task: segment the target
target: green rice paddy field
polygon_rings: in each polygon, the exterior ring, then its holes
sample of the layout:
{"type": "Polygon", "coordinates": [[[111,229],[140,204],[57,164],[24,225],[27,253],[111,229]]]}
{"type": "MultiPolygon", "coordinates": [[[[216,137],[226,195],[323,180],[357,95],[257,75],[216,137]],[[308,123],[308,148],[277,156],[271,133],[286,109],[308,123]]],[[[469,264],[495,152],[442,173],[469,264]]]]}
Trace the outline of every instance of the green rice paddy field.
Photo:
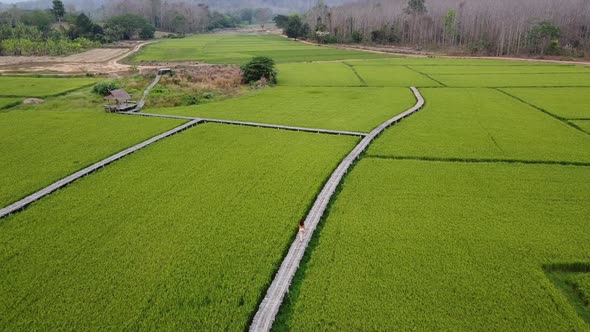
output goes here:
{"type": "Polygon", "coordinates": [[[17,98],[0,98],[0,110],[3,109],[12,107],[18,105],[21,101],[21,99],[17,98]]]}
{"type": "Polygon", "coordinates": [[[362,131],[367,132],[393,116],[411,107],[416,102],[409,88],[346,88],[324,87],[313,88],[307,87],[285,87],[279,86],[250,96],[221,102],[215,102],[202,105],[184,107],[153,109],[148,111],[153,113],[183,115],[187,116],[246,121],[326,129],[362,131]],[[368,100],[372,103],[372,107],[367,107],[368,100]]]}
{"type": "Polygon", "coordinates": [[[97,112],[48,107],[55,104],[50,102],[45,104],[0,111],[0,154],[2,158],[0,165],[0,205],[4,207],[78,170],[90,165],[126,148],[172,128],[181,125],[184,121],[168,119],[157,119],[137,117],[114,117],[104,112],[97,112]]]}
{"type": "Polygon", "coordinates": [[[82,87],[91,85],[98,80],[91,78],[48,78],[24,77],[0,76],[0,97],[44,97],[57,95],[76,90],[82,87]]]}
{"type": "Polygon", "coordinates": [[[293,42],[281,36],[273,35],[244,35],[222,34],[212,34],[208,35],[191,36],[183,39],[169,39],[145,47],[131,60],[135,62],[158,61],[196,61],[221,64],[235,64],[245,63],[254,56],[271,56],[277,63],[355,59],[370,59],[392,57],[388,55],[375,54],[358,51],[343,50],[332,47],[320,47],[293,42]]]}
{"type": "Polygon", "coordinates": [[[150,330],[241,330],[245,328],[262,291],[269,282],[294,231],[307,206],[337,163],[355,145],[356,138],[208,124],[191,129],[136,153],[7,219],[0,224],[1,261],[0,280],[0,325],[3,330],[94,330],[117,329],[150,330]]]}
{"type": "MultiPolygon", "coordinates": [[[[344,179],[314,236],[273,327],[277,331],[451,330],[456,331],[590,331],[590,67],[494,60],[431,58],[385,58],[380,55],[299,44],[277,36],[204,35],[165,41],[146,47],[133,61],[199,61],[240,64],[257,54],[273,56],[279,64],[279,85],[232,99],[187,107],[148,109],[144,112],[365,132],[415,104],[409,86],[418,86],[426,101],[425,108],[380,135],[344,179]]],[[[241,331],[247,328],[305,214],[328,176],[360,138],[204,123],[134,153],[0,221],[0,330],[218,330],[241,331]]],[[[93,162],[184,122],[178,120],[143,118],[104,113],[96,104],[81,97],[84,88],[38,105],[11,107],[0,112],[0,171],[0,207],[93,162]]],[[[40,90],[46,95],[56,95],[86,84],[61,85],[55,82],[40,90]]],[[[30,77],[19,83],[25,86],[43,85],[50,80],[30,77]]],[[[14,89],[4,77],[0,77],[1,91],[14,89]]],[[[37,89],[21,97],[35,96],[37,89]]]]}

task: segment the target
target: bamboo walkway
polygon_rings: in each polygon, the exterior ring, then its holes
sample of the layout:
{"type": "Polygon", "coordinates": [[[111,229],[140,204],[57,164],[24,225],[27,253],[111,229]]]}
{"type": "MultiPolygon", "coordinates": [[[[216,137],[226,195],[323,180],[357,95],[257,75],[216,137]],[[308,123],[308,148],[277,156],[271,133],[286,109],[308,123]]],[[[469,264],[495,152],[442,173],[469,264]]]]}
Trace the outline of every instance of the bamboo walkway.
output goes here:
{"type": "Polygon", "coordinates": [[[201,119],[191,119],[193,120],[166,132],[162,133],[136,145],[111,156],[68,176],[20,200],[4,208],[0,209],[0,219],[21,210],[30,204],[55,191],[66,186],[75,181],[87,175],[92,173],[105,166],[158,141],[178,133],[203,122],[201,119]]]}
{"type": "Polygon", "coordinates": [[[128,112],[120,112],[117,114],[133,115],[153,117],[169,118],[189,120],[199,119],[206,123],[216,123],[232,125],[249,126],[253,127],[277,129],[293,131],[308,132],[337,135],[343,135],[364,137],[370,134],[360,132],[335,130],[312,128],[301,127],[281,125],[277,125],[261,123],[239,121],[205,118],[199,118],[183,116],[174,115],[158,114],[130,111],[128,112]]]}
{"type": "Polygon", "coordinates": [[[158,74],[153,82],[148,86],[144,92],[142,97],[138,104],[131,112],[138,112],[142,110],[145,104],[145,100],[147,96],[154,87],[158,84],[161,79],[162,75],[158,74]]]}
{"type": "Polygon", "coordinates": [[[265,332],[270,330],[281,305],[284,297],[288,290],[310,240],[331,199],[344,176],[355,160],[359,158],[362,152],[366,150],[373,140],[387,128],[421,109],[424,104],[424,100],[419,91],[414,86],[411,89],[417,100],[415,106],[380,125],[368,134],[364,138],[340,164],[332,174],[320,193],[305,220],[306,230],[302,241],[296,237],[273,280],[253,319],[252,323],[250,327],[250,331],[265,332]]]}

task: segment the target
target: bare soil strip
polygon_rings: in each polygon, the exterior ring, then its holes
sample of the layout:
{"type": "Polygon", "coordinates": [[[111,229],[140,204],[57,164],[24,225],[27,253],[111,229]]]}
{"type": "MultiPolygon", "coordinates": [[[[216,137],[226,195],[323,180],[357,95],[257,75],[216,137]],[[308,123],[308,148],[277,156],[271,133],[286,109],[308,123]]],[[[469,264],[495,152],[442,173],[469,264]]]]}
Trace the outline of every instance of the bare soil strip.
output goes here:
{"type": "Polygon", "coordinates": [[[136,52],[142,47],[153,42],[132,42],[120,45],[120,47],[95,49],[80,53],[64,57],[48,56],[0,56],[0,73],[24,73],[28,72],[41,73],[72,74],[90,73],[95,74],[107,74],[128,71],[131,66],[126,64],[118,63],[123,59],[136,52]]]}
{"type": "Polygon", "coordinates": [[[271,284],[254,317],[249,331],[263,332],[270,331],[275,318],[283,301],[285,295],[288,291],[294,276],[299,266],[300,262],[318,224],[322,218],[330,201],[348,170],[353,164],[368,147],[375,138],[382,133],[385,129],[416,112],[422,108],[424,104],[424,100],[417,88],[411,87],[412,90],[418,102],[410,109],[385,122],[376,128],[360,142],[340,164],[332,174],[315,201],[305,220],[305,232],[302,239],[296,238],[290,248],[271,284]]]}

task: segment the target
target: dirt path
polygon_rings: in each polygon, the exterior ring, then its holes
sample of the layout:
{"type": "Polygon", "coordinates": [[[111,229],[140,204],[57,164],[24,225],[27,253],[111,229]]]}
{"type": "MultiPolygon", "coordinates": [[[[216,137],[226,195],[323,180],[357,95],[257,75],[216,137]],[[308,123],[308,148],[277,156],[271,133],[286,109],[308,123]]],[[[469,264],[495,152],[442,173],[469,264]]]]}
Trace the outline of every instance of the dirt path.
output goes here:
{"type": "MultiPolygon", "coordinates": [[[[148,41],[146,42],[130,42],[114,48],[100,48],[64,57],[58,57],[42,56],[38,57],[32,56],[4,56],[0,57],[0,73],[40,73],[63,74],[67,75],[91,73],[94,74],[109,74],[128,71],[131,65],[121,64],[121,60],[138,51],[144,46],[154,41],[148,41]]],[[[152,66],[146,66],[146,68],[152,68],[152,66]]]]}

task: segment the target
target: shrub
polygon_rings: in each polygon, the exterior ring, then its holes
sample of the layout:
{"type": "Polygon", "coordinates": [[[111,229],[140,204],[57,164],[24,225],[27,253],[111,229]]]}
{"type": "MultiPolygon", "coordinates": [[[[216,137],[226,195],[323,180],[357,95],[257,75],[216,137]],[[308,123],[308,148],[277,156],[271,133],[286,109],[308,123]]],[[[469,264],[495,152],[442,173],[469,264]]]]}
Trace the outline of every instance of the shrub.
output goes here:
{"type": "Polygon", "coordinates": [[[276,80],[277,72],[275,68],[275,63],[272,58],[268,57],[258,56],[260,57],[255,57],[249,62],[241,66],[242,76],[242,81],[247,84],[258,81],[262,78],[264,78],[271,84],[275,84],[276,80]]]}
{"type": "Polygon", "coordinates": [[[355,43],[361,43],[363,40],[363,36],[362,32],[358,31],[353,31],[352,36],[352,42],[355,43]]]}
{"type": "Polygon", "coordinates": [[[337,44],[338,42],[338,38],[336,36],[330,35],[332,36],[327,36],[324,41],[325,44],[337,44]]]}
{"type": "Polygon", "coordinates": [[[119,84],[116,82],[103,82],[96,84],[93,89],[93,93],[103,96],[104,96],[108,95],[110,90],[114,90],[120,88],[119,84]]]}

